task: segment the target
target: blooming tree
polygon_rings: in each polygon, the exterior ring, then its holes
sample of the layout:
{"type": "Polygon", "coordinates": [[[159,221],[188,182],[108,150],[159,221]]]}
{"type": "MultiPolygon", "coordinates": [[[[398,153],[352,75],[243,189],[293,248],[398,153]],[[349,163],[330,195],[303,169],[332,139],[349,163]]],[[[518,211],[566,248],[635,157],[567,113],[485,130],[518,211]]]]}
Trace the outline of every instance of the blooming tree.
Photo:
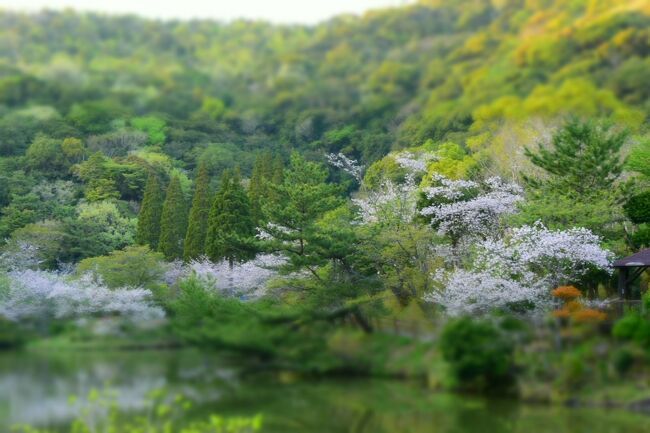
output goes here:
{"type": "Polygon", "coordinates": [[[410,223],[417,215],[417,188],[414,180],[412,176],[408,176],[405,182],[400,185],[389,180],[384,181],[378,189],[374,190],[368,191],[363,198],[357,198],[352,200],[357,207],[363,223],[368,224],[374,223],[395,224],[410,223]]]}
{"type": "Polygon", "coordinates": [[[261,254],[252,260],[241,263],[235,263],[232,267],[227,260],[215,263],[204,257],[194,260],[187,264],[180,262],[173,262],[169,267],[165,277],[168,284],[172,285],[184,278],[192,276],[198,279],[206,289],[228,296],[249,297],[256,297],[262,295],[267,282],[276,275],[276,269],[286,262],[281,256],[272,254],[261,254]]]}
{"type": "Polygon", "coordinates": [[[426,173],[429,163],[438,159],[437,154],[430,152],[420,152],[416,153],[407,151],[397,153],[393,157],[394,159],[401,168],[405,169],[408,173],[413,174],[426,173]]]}
{"type": "Polygon", "coordinates": [[[349,158],[342,153],[335,154],[331,153],[326,155],[327,162],[334,167],[338,168],[349,174],[357,180],[357,182],[361,183],[365,167],[359,164],[356,160],[349,158]]]}
{"type": "Polygon", "coordinates": [[[0,270],[11,271],[29,269],[36,269],[41,265],[43,261],[39,256],[39,248],[31,243],[23,241],[17,241],[19,242],[9,243],[0,254],[0,270]]]}
{"type": "Polygon", "coordinates": [[[129,288],[111,289],[97,281],[97,277],[87,274],[78,279],[71,279],[68,275],[52,272],[31,270],[9,271],[7,286],[0,294],[0,315],[11,321],[76,318],[93,315],[120,315],[134,320],[143,321],[164,317],[164,311],[153,303],[152,294],[149,290],[137,288],[129,288]]]}
{"type": "Polygon", "coordinates": [[[516,204],[523,200],[523,189],[515,183],[508,183],[497,177],[492,177],[481,183],[467,180],[452,180],[440,175],[434,175],[435,186],[425,188],[423,192],[432,203],[420,210],[421,215],[431,217],[431,222],[441,236],[447,235],[456,243],[463,237],[476,238],[488,238],[499,234],[502,217],[517,212],[516,204]]]}
{"type": "Polygon", "coordinates": [[[440,304],[452,315],[464,313],[488,311],[495,308],[506,308],[513,305],[523,303],[535,308],[546,308],[551,302],[550,291],[558,285],[575,281],[591,270],[609,270],[611,254],[600,247],[600,238],[585,228],[575,228],[567,230],[549,230],[540,223],[530,226],[526,226],[512,230],[511,234],[505,238],[484,240],[477,245],[475,255],[470,266],[465,269],[457,268],[450,271],[440,270],[432,276],[437,289],[425,296],[427,300],[440,304]]]}

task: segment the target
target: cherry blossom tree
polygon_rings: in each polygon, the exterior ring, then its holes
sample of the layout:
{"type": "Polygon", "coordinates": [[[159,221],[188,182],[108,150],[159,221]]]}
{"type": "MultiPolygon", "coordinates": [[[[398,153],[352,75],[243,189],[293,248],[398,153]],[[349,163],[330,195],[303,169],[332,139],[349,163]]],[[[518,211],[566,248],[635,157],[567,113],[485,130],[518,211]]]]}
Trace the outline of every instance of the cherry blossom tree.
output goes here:
{"type": "Polygon", "coordinates": [[[497,236],[502,230],[501,222],[504,216],[517,212],[517,204],[523,200],[523,189],[515,183],[508,183],[497,177],[493,177],[481,182],[465,180],[452,180],[440,175],[434,175],[434,186],[425,188],[424,193],[431,204],[421,209],[421,215],[430,217],[432,226],[436,228],[440,235],[450,237],[456,246],[462,238],[488,238],[497,236]]]}
{"type": "Polygon", "coordinates": [[[359,164],[356,160],[349,158],[342,153],[335,154],[331,153],[326,155],[327,162],[334,167],[338,168],[342,170],[350,175],[355,178],[358,183],[361,183],[365,169],[364,166],[359,164]]]}
{"type": "Polygon", "coordinates": [[[266,283],[277,274],[276,269],[287,261],[280,256],[273,254],[260,254],[255,259],[230,266],[229,261],[222,261],[215,263],[204,257],[192,261],[187,264],[177,261],[170,264],[164,279],[170,285],[174,285],[180,280],[191,277],[197,278],[206,289],[223,295],[250,298],[264,295],[266,283]]]}
{"type": "Polygon", "coordinates": [[[12,321],[60,319],[68,319],[99,315],[120,315],[132,320],[145,321],[164,317],[164,311],[154,303],[152,293],[148,290],[137,288],[128,288],[110,289],[97,280],[96,276],[87,274],[78,279],[71,279],[70,276],[59,273],[26,269],[9,272],[7,286],[0,295],[0,316],[12,321]]]}
{"type": "Polygon", "coordinates": [[[413,175],[424,173],[426,173],[429,165],[432,161],[439,160],[436,154],[432,152],[416,152],[404,151],[396,154],[393,157],[397,164],[409,173],[413,175]]]}
{"type": "Polygon", "coordinates": [[[481,312],[520,305],[541,310],[551,304],[550,291],[558,285],[575,282],[592,270],[609,270],[612,254],[600,247],[600,238],[587,229],[577,228],[566,230],[550,230],[538,222],[534,225],[513,229],[509,235],[500,239],[487,239],[476,244],[474,257],[469,266],[437,271],[433,276],[435,290],[425,296],[426,300],[440,304],[452,315],[481,312]]]}
{"type": "Polygon", "coordinates": [[[405,182],[400,185],[389,180],[384,181],[378,189],[366,192],[364,197],[351,200],[357,207],[363,223],[368,224],[380,223],[387,225],[397,225],[410,223],[417,215],[417,188],[414,180],[412,176],[408,176],[405,182]]]}

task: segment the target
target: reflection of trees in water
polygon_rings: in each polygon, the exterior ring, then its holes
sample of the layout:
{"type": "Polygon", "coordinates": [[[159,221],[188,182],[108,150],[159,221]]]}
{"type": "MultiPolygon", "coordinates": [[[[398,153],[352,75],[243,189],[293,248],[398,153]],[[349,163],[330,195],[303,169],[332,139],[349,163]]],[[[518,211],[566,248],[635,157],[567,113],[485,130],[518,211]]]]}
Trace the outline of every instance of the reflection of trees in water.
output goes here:
{"type": "Polygon", "coordinates": [[[146,399],[151,390],[163,388],[170,391],[170,396],[181,393],[196,401],[206,402],[218,399],[223,389],[236,377],[233,372],[201,357],[168,352],[152,353],[116,353],[105,357],[90,354],[54,356],[40,356],[32,354],[0,355],[0,431],[13,424],[22,423],[44,426],[61,424],[73,418],[83,403],[83,399],[93,389],[104,390],[109,389],[115,393],[119,407],[128,411],[137,411],[145,407],[146,399]],[[80,403],[74,406],[69,404],[70,395],[81,397],[80,403]]]}
{"type": "Polygon", "coordinates": [[[237,370],[226,368],[220,358],[187,351],[169,352],[153,352],[44,355],[40,354],[0,355],[0,431],[4,432],[11,423],[26,422],[43,426],[63,423],[75,414],[67,402],[70,395],[85,396],[92,388],[103,389],[107,384],[119,394],[119,405],[127,411],[141,408],[149,391],[163,387],[167,388],[170,398],[179,392],[198,402],[196,415],[203,417],[210,413],[247,416],[262,413],[265,420],[265,433],[492,433],[638,433],[650,431],[650,417],[621,411],[579,410],[556,407],[518,405],[506,400],[476,398],[428,391],[421,384],[386,380],[349,379],[298,380],[292,383],[281,383],[266,375],[239,375],[237,370]]]}

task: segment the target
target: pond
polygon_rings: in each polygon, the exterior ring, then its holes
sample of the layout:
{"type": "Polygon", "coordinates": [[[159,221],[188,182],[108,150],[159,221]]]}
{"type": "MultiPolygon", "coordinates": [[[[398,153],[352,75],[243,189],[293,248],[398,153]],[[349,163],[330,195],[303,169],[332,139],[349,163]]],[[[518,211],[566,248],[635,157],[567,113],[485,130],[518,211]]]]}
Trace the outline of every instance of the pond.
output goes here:
{"type": "Polygon", "coordinates": [[[171,393],[181,393],[197,403],[187,417],[202,417],[210,413],[251,416],[262,413],[264,420],[264,432],[283,433],[407,433],[622,433],[650,432],[650,417],[642,414],[612,410],[553,407],[523,405],[511,401],[493,400],[433,392],[416,383],[373,379],[348,379],[292,380],[267,374],[249,373],[216,355],[184,350],[102,353],[70,353],[47,354],[38,352],[0,353],[0,431],[4,432],[17,423],[28,423],[36,426],[64,429],[76,411],[69,403],[70,395],[85,396],[92,389],[110,388],[116,390],[119,404],[126,410],[136,412],[144,407],[146,396],[151,390],[163,388],[171,393]]]}

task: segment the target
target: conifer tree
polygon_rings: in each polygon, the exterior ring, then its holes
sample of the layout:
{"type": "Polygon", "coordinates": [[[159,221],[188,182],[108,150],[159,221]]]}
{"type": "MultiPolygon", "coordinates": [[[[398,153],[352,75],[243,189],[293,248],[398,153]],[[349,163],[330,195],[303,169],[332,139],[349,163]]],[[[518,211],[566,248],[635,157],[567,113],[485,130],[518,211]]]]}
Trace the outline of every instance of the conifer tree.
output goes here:
{"type": "Polygon", "coordinates": [[[583,121],[576,119],[571,119],[566,123],[553,135],[551,148],[539,143],[537,151],[526,148],[525,153],[533,164],[544,171],[544,178],[540,179],[530,178],[526,179],[532,187],[537,188],[549,187],[548,190],[574,192],[578,197],[610,190],[620,176],[623,169],[623,161],[620,152],[628,137],[628,133],[624,131],[615,131],[610,125],[591,121],[583,121]]]}
{"type": "Polygon", "coordinates": [[[143,245],[148,245],[153,250],[157,249],[160,232],[160,226],[163,202],[162,193],[157,177],[154,173],[150,173],[147,180],[142,203],[138,218],[138,223],[136,237],[136,243],[143,245]]]}
{"type": "Polygon", "coordinates": [[[224,172],[219,190],[213,202],[208,223],[208,231],[206,239],[206,253],[212,261],[228,260],[231,266],[236,262],[255,257],[255,244],[254,240],[255,228],[250,211],[250,202],[246,193],[241,184],[241,179],[238,170],[224,172]]]}
{"type": "Polygon", "coordinates": [[[272,180],[273,170],[273,158],[270,152],[265,152],[264,154],[258,155],[255,161],[249,185],[248,194],[250,202],[251,216],[255,225],[261,225],[264,221],[264,216],[262,212],[263,201],[268,198],[268,188],[267,184],[272,180]]]}
{"type": "Polygon", "coordinates": [[[167,189],[165,200],[163,204],[160,227],[160,236],[158,249],[166,258],[171,260],[182,257],[183,253],[183,243],[186,232],[187,220],[187,211],[185,201],[181,187],[179,178],[175,175],[171,180],[167,189]]]}
{"type": "Polygon", "coordinates": [[[259,224],[263,220],[261,204],[261,201],[264,194],[264,180],[262,165],[263,160],[261,156],[257,156],[254,163],[249,185],[248,194],[250,202],[251,214],[252,219],[255,224],[259,224]]]}
{"type": "Polygon", "coordinates": [[[318,221],[325,213],[338,207],[342,202],[338,196],[339,190],[337,186],[327,183],[327,170],[318,163],[308,161],[295,152],[291,157],[289,168],[283,177],[282,182],[278,184],[272,183],[269,187],[278,198],[265,206],[265,212],[269,217],[270,224],[264,228],[271,238],[269,242],[275,251],[285,251],[293,271],[301,270],[305,265],[314,268],[323,261],[319,245],[322,240],[317,225],[318,221]]]}
{"type": "Polygon", "coordinates": [[[205,253],[205,240],[207,232],[208,220],[210,205],[209,176],[205,164],[201,164],[196,181],[196,185],[189,216],[189,220],[184,245],[184,252],[183,256],[186,261],[200,257],[205,253]]]}

